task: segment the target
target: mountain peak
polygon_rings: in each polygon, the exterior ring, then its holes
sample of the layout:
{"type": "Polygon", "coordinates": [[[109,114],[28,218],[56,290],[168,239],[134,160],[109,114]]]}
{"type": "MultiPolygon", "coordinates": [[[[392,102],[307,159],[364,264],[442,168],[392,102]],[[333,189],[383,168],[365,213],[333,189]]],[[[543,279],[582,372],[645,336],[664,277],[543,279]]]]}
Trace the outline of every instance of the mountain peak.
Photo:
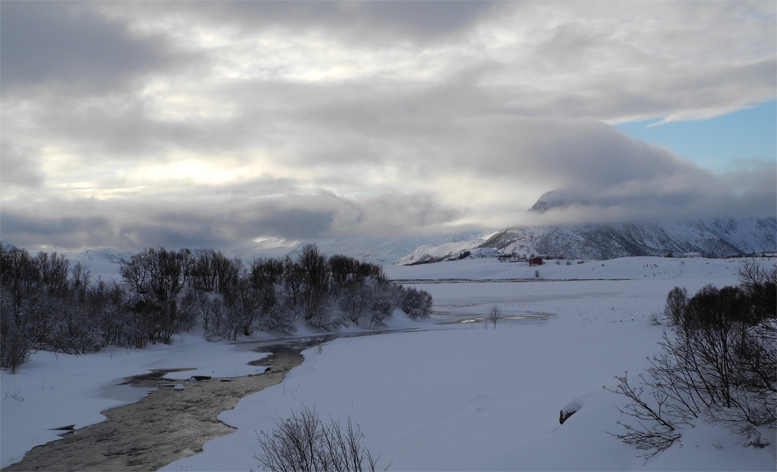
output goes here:
{"type": "Polygon", "coordinates": [[[553,190],[545,193],[540,197],[528,211],[541,214],[552,209],[560,209],[565,208],[574,203],[580,203],[580,199],[572,195],[568,191],[562,190],[553,190]]]}

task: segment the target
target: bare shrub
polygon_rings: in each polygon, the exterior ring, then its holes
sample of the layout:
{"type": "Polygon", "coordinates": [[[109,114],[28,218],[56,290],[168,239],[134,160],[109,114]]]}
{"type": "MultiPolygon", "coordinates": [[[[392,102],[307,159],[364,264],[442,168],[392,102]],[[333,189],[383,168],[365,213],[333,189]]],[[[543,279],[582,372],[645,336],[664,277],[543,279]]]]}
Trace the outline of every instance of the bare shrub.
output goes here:
{"type": "Polygon", "coordinates": [[[682,437],[676,423],[666,417],[663,409],[669,398],[665,392],[655,388],[640,375],[642,386],[634,388],[628,382],[627,373],[623,376],[615,378],[620,382],[614,390],[608,390],[627,397],[630,401],[623,409],[618,408],[621,413],[637,419],[637,426],[627,423],[618,422],[626,431],[618,434],[609,433],[626,443],[647,452],[640,456],[647,459],[668,448],[682,437]],[[653,406],[644,399],[645,387],[649,388],[653,406]]]}
{"type": "Polygon", "coordinates": [[[321,421],[315,410],[303,405],[299,412],[293,410],[289,418],[276,420],[274,430],[269,433],[263,431],[257,434],[262,453],[254,456],[265,470],[287,472],[366,471],[375,471],[378,458],[374,457],[365,447],[362,442],[364,435],[358,426],[349,418],[344,430],[339,422],[331,419],[328,424],[321,421]]]}
{"type": "Polygon", "coordinates": [[[12,321],[3,316],[2,323],[2,343],[0,343],[0,367],[9,369],[12,374],[16,373],[21,365],[25,363],[29,358],[31,346],[29,338],[22,328],[15,326],[12,321]]]}
{"type": "Polygon", "coordinates": [[[651,366],[640,376],[641,386],[635,388],[630,386],[626,377],[616,377],[620,382],[613,392],[626,396],[630,401],[622,412],[638,420],[636,425],[620,423],[625,429],[625,433],[614,435],[626,443],[648,452],[643,456],[648,458],[670,446],[680,438],[681,429],[698,421],[719,425],[737,434],[750,438],[762,428],[774,429],[777,425],[777,322],[774,315],[763,308],[763,293],[769,294],[771,281],[756,268],[746,265],[747,275],[740,287],[725,287],[718,289],[711,285],[705,286],[689,300],[685,289],[674,288],[667,297],[665,315],[673,322],[670,331],[664,333],[661,353],[648,359],[651,366]]]}

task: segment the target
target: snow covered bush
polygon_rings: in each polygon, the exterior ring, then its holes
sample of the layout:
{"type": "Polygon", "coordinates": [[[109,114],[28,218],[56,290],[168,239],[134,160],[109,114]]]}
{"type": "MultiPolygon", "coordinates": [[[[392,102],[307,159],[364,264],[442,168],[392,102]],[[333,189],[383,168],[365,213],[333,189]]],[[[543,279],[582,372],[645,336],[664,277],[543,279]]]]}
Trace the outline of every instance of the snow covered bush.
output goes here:
{"type": "Polygon", "coordinates": [[[401,304],[401,308],[411,319],[424,318],[429,317],[433,304],[432,296],[427,292],[410,287],[404,289],[404,297],[401,304]]]}
{"type": "Polygon", "coordinates": [[[639,387],[630,385],[626,375],[616,378],[620,384],[612,391],[627,397],[629,402],[621,412],[638,420],[636,424],[620,423],[626,431],[615,435],[625,442],[647,451],[648,458],[680,440],[682,428],[699,421],[716,424],[745,437],[751,437],[763,428],[774,430],[777,426],[777,317],[774,312],[775,297],[767,301],[765,297],[774,297],[777,277],[768,276],[777,272],[756,271],[748,265],[748,274],[767,274],[763,277],[743,279],[740,287],[726,287],[718,289],[709,284],[689,299],[685,289],[675,288],[668,295],[665,313],[672,323],[671,331],[664,333],[661,353],[649,359],[650,367],[641,375],[639,387]]]}
{"type": "Polygon", "coordinates": [[[385,320],[391,317],[395,308],[397,308],[402,297],[401,288],[385,280],[374,280],[368,284],[370,291],[368,292],[370,299],[370,328],[376,328],[384,326],[385,320]]]}

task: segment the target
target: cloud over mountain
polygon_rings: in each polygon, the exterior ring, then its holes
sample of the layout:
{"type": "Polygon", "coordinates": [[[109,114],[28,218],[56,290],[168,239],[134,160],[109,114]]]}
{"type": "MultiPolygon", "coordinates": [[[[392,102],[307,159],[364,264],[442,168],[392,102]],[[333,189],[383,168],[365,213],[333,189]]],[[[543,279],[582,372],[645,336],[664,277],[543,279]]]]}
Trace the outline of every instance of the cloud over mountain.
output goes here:
{"type": "Polygon", "coordinates": [[[420,234],[530,222],[525,210],[545,191],[563,189],[579,201],[573,212],[550,211],[539,219],[595,220],[730,213],[774,214],[775,164],[772,158],[748,161],[737,171],[716,175],[667,150],[625,136],[610,124],[648,118],[670,121],[712,117],[775,98],[775,4],[768,2],[665,3],[409,2],[64,2],[2,3],[0,90],[2,101],[2,238],[29,244],[74,246],[231,245],[267,236],[297,238],[347,235],[420,234]]]}

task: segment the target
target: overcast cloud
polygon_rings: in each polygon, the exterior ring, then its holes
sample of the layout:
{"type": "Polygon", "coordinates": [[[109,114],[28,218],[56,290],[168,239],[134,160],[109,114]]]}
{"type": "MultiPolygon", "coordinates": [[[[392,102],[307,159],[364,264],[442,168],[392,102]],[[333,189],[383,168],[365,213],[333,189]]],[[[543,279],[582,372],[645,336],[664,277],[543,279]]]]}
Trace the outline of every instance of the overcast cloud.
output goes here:
{"type": "Polygon", "coordinates": [[[303,239],[355,235],[414,235],[529,224],[742,215],[775,215],[776,156],[744,162],[728,174],[713,174],[669,150],[627,137],[611,125],[629,121],[706,119],[775,99],[777,95],[777,5],[773,2],[411,2],[250,2],[25,2],[5,1],[0,4],[0,53],[2,237],[24,247],[156,246],[227,247],[265,238],[303,239]],[[580,203],[562,212],[528,216],[526,211],[544,192],[561,189],[580,203]]]}

